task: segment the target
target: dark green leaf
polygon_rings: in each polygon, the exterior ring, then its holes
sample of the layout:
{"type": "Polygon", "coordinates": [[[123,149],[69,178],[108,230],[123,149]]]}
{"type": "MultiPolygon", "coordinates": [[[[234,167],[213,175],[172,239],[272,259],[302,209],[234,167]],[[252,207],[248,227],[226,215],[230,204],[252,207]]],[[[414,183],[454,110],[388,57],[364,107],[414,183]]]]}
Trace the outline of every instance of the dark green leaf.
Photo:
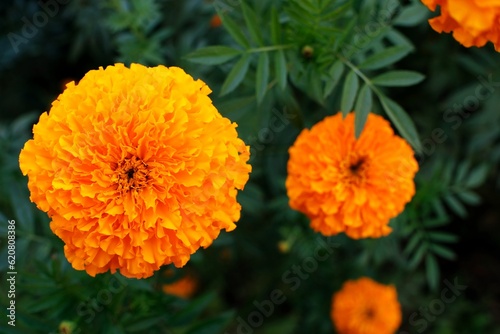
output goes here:
{"type": "Polygon", "coordinates": [[[342,61],[338,61],[334,63],[329,72],[330,77],[326,83],[324,92],[323,97],[325,98],[329,96],[335,88],[337,85],[344,71],[344,65],[342,61]]]}
{"type": "Polygon", "coordinates": [[[403,8],[400,13],[396,18],[393,24],[400,26],[413,26],[417,25],[422,22],[428,17],[429,13],[429,9],[419,2],[415,2],[415,3],[403,8]]]}
{"type": "Polygon", "coordinates": [[[413,48],[406,45],[402,45],[398,46],[390,47],[382,51],[377,53],[367,59],[361,64],[360,64],[359,68],[366,69],[370,69],[372,70],[381,68],[389,65],[394,63],[398,61],[404,57],[410,52],[411,52],[413,48]]]}
{"type": "Polygon", "coordinates": [[[225,28],[237,43],[246,49],[250,48],[250,43],[249,45],[248,39],[243,33],[240,26],[236,24],[233,20],[220,9],[216,6],[217,12],[219,16],[221,19],[222,23],[225,28]]]}
{"type": "Polygon", "coordinates": [[[421,152],[421,143],[417,131],[413,122],[411,119],[401,106],[394,101],[387,97],[383,95],[379,97],[383,107],[389,117],[395,126],[401,134],[409,143],[413,147],[417,153],[421,152]]]}
{"type": "Polygon", "coordinates": [[[424,256],[427,252],[428,251],[428,247],[426,243],[421,243],[417,250],[410,259],[408,263],[408,267],[411,269],[414,269],[421,261],[424,256]]]}
{"type": "Polygon", "coordinates": [[[347,76],[344,84],[341,102],[341,110],[344,116],[345,116],[352,111],[353,105],[358,91],[359,85],[359,80],[356,73],[352,70],[347,76]]]}
{"type": "Polygon", "coordinates": [[[135,320],[133,324],[127,324],[126,328],[128,332],[143,332],[144,330],[152,328],[155,325],[162,321],[165,317],[165,315],[160,315],[162,316],[158,316],[147,318],[141,319],[137,321],[136,322],[135,320]]]}
{"type": "Polygon", "coordinates": [[[275,6],[273,6],[271,10],[271,42],[275,45],[279,45],[281,41],[281,26],[279,22],[279,15],[277,11],[275,6]]]}
{"type": "Polygon", "coordinates": [[[448,205],[453,212],[462,218],[464,218],[467,216],[467,212],[465,208],[462,204],[462,203],[457,200],[454,196],[450,194],[444,197],[444,200],[448,205]]]}
{"type": "Polygon", "coordinates": [[[410,255],[412,252],[416,247],[422,239],[423,234],[422,232],[418,232],[414,234],[413,234],[404,250],[404,254],[410,255]]]}
{"type": "Polygon", "coordinates": [[[439,256],[449,260],[455,260],[456,256],[455,253],[448,248],[438,244],[431,244],[430,249],[433,253],[439,256]]]}
{"type": "Polygon", "coordinates": [[[456,193],[457,198],[458,197],[465,203],[469,205],[476,205],[481,203],[481,197],[475,193],[470,191],[464,190],[462,190],[456,193]]]}
{"type": "Polygon", "coordinates": [[[429,253],[426,257],[426,272],[427,280],[429,285],[432,290],[436,290],[439,284],[440,277],[440,273],[438,264],[436,259],[433,255],[429,253]]]}
{"type": "Polygon", "coordinates": [[[264,45],[263,38],[262,39],[261,29],[257,20],[257,17],[254,11],[242,0],[240,0],[240,3],[244,18],[251,37],[257,45],[262,46],[264,45]]]}
{"type": "Polygon", "coordinates": [[[186,334],[216,334],[223,333],[226,327],[235,316],[235,311],[228,311],[211,318],[202,321],[198,323],[188,330],[186,334]]]}
{"type": "Polygon", "coordinates": [[[359,138],[365,125],[367,119],[372,107],[372,94],[371,90],[369,86],[365,84],[361,89],[359,93],[355,107],[355,137],[359,138]]]}
{"type": "Polygon", "coordinates": [[[287,69],[285,55],[283,51],[279,50],[274,53],[274,59],[276,75],[278,81],[278,85],[283,91],[286,87],[287,81],[287,69]]]}
{"type": "Polygon", "coordinates": [[[474,188],[479,186],[483,183],[487,176],[488,172],[488,166],[484,165],[481,165],[473,170],[469,175],[465,183],[465,186],[469,188],[474,188]]]}
{"type": "Polygon", "coordinates": [[[387,72],[376,77],[372,79],[373,84],[380,86],[397,87],[410,86],[418,83],[422,81],[425,77],[421,74],[417,72],[411,71],[407,71],[393,71],[387,72]]]}
{"type": "Polygon", "coordinates": [[[254,104],[255,100],[255,96],[248,96],[246,97],[237,98],[222,102],[217,105],[219,112],[224,116],[228,118],[233,121],[238,121],[245,113],[249,111],[250,107],[254,104]]]}
{"type": "Polygon", "coordinates": [[[208,65],[216,65],[224,63],[232,59],[241,53],[241,51],[230,47],[224,46],[211,46],[194,51],[185,57],[192,62],[208,65]]]}
{"type": "Polygon", "coordinates": [[[190,301],[189,305],[185,308],[175,314],[170,320],[170,324],[175,326],[180,325],[185,325],[189,324],[201,314],[208,306],[212,302],[216,296],[214,292],[210,292],[199,297],[194,300],[190,301]]]}
{"type": "Polygon", "coordinates": [[[256,77],[256,90],[257,102],[259,105],[262,101],[267,91],[267,87],[269,78],[269,57],[267,52],[263,52],[259,54],[256,77]]]}
{"type": "Polygon", "coordinates": [[[458,241],[458,237],[455,235],[449,233],[441,232],[429,232],[428,235],[431,240],[433,240],[446,243],[454,243],[458,241]]]}
{"type": "Polygon", "coordinates": [[[250,57],[248,54],[244,54],[238,61],[229,73],[227,77],[222,86],[220,95],[222,96],[227,94],[233,91],[242,81],[245,77],[246,73],[247,73],[250,62],[250,57]]]}

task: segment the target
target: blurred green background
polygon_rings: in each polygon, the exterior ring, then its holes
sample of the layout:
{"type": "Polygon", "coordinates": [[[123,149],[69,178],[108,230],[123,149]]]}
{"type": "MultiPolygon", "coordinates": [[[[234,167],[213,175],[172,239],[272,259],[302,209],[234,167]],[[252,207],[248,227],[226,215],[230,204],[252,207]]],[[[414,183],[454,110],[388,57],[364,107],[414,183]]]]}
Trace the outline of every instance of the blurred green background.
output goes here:
{"type": "MultiPolygon", "coordinates": [[[[0,3],[0,268],[2,278],[0,300],[3,310],[7,305],[7,221],[16,220],[16,327],[9,326],[5,314],[0,324],[0,333],[335,333],[329,317],[331,298],[345,280],[367,275],[382,283],[396,284],[403,312],[403,323],[398,333],[500,333],[500,70],[500,56],[492,47],[465,49],[450,36],[434,33],[426,21],[431,14],[417,1],[347,1],[211,0],[98,0],[41,1],[13,0],[0,3]],[[106,273],[93,278],[72,269],[64,256],[62,243],[50,230],[48,217],[30,202],[26,179],[19,171],[18,156],[40,114],[48,109],[68,81],[78,81],[87,71],[117,62],[177,66],[211,86],[212,98],[220,113],[238,123],[239,134],[252,148],[252,178],[238,198],[244,210],[235,232],[222,233],[210,248],[198,251],[183,270],[167,266],[150,279],[136,280],[106,273]],[[313,232],[306,217],[290,209],[285,187],[287,150],[301,129],[339,111],[347,72],[341,72],[330,86],[339,54],[356,65],[369,56],[383,53],[390,45],[411,46],[405,55],[367,73],[374,76],[384,70],[410,70],[422,73],[426,79],[413,86],[387,87],[382,90],[406,110],[415,124],[423,149],[418,155],[417,194],[404,213],[391,222],[394,232],[386,238],[355,241],[343,235],[327,238],[313,232]],[[233,22],[250,41],[256,33],[252,23],[261,30],[265,47],[277,47],[271,31],[273,17],[278,17],[280,42],[285,46],[286,82],[278,78],[282,73],[271,60],[263,89],[258,90],[262,72],[257,58],[249,58],[248,70],[238,81],[227,81],[237,59],[221,64],[193,53],[207,46],[220,45],[246,50],[224,26],[233,22]],[[164,293],[162,287],[186,276],[194,277],[196,289],[188,299],[164,293]],[[467,285],[452,303],[439,303],[447,281],[467,285]],[[305,269],[319,247],[330,247],[333,251],[312,270],[305,269]],[[269,126],[270,116],[287,115],[282,130],[259,136],[269,126]],[[366,30],[370,23],[380,22],[387,26],[366,30]],[[355,52],[343,52],[354,43],[357,47],[355,52]],[[230,19],[220,26],[216,16],[230,19]],[[251,8],[250,20],[244,7],[251,8]]],[[[384,115],[382,106],[374,100],[373,111],[384,115]]],[[[247,54],[257,57],[259,50],[247,54]]]]}

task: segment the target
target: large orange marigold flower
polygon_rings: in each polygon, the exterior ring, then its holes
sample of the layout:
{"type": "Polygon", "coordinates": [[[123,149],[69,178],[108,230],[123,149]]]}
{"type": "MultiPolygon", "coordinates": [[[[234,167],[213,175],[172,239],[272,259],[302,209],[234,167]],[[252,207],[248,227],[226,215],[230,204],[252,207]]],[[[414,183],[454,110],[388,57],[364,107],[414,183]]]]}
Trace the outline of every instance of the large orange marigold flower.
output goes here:
{"type": "Polygon", "coordinates": [[[399,328],[402,318],[401,308],[397,298],[397,292],[394,286],[389,286],[378,283],[369,278],[365,277],[357,280],[352,280],[345,282],[341,290],[333,295],[332,301],[331,318],[339,334],[393,334],[399,328]]]}
{"type": "Polygon", "coordinates": [[[390,233],[389,220],[402,212],[406,203],[410,201],[415,192],[413,179],[418,167],[411,148],[403,139],[395,135],[388,122],[381,117],[373,114],[369,114],[364,130],[356,141],[354,133],[354,114],[350,113],[344,120],[339,112],[337,115],[328,117],[311,128],[302,131],[289,151],[288,174],[286,185],[291,207],[306,214],[311,220],[311,227],[328,237],[343,232],[352,238],[380,237],[390,233]]]}
{"type": "Polygon", "coordinates": [[[111,270],[113,274],[118,268],[124,276],[140,278],[151,276],[161,265],[173,263],[178,267],[183,266],[198,248],[209,246],[222,229],[233,230],[240,215],[240,205],[236,202],[237,189],[242,189],[247,181],[251,167],[247,163],[250,149],[237,136],[236,125],[220,115],[207,95],[212,91],[201,81],[194,79],[179,68],[161,66],[149,68],[133,63],[129,69],[121,64],[88,72],[78,84],[71,83],[52,105],[50,112],[42,114],[38,124],[33,127],[34,139],[27,142],[20,155],[20,166],[23,174],[28,175],[32,201],[52,218],[50,226],[53,232],[65,242],[65,255],[75,269],[86,270],[91,276],[111,270]]]}
{"type": "Polygon", "coordinates": [[[475,46],[480,47],[484,46],[488,41],[492,42],[497,50],[500,51],[500,0],[421,0],[425,5],[433,11],[440,5],[441,15],[429,21],[433,29],[439,32],[453,32],[453,37],[463,45],[467,47],[475,46]]]}

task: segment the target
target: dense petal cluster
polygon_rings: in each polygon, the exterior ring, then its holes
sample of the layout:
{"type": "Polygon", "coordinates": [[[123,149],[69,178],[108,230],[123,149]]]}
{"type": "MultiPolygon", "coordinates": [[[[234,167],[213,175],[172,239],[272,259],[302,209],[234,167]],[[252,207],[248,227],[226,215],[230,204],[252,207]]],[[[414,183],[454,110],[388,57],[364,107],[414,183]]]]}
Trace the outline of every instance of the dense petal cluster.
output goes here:
{"type": "Polygon", "coordinates": [[[378,283],[369,278],[365,277],[357,280],[353,280],[345,282],[341,290],[333,295],[331,313],[331,318],[339,334],[394,334],[400,325],[402,318],[401,308],[397,296],[397,292],[394,286],[389,286],[378,283]]]}
{"type": "Polygon", "coordinates": [[[211,91],[202,81],[194,79],[179,68],[161,66],[150,68],[135,63],[128,68],[121,64],[88,72],[78,85],[71,83],[52,105],[50,112],[42,114],[33,130],[34,139],[27,142],[20,155],[20,166],[24,175],[28,175],[31,200],[51,217],[51,230],[65,242],[65,255],[75,269],[85,270],[92,276],[110,270],[114,272],[118,269],[124,276],[140,278],[151,276],[161,265],[173,263],[180,268],[198,248],[209,246],[222,229],[233,230],[242,210],[236,200],[237,190],[243,188],[248,179],[251,168],[248,164],[249,149],[237,135],[236,125],[219,114],[208,95],[211,91]]]}
{"type": "Polygon", "coordinates": [[[434,12],[439,5],[441,14],[437,17],[429,21],[433,29],[439,32],[452,32],[455,39],[463,45],[467,47],[475,46],[480,47],[484,46],[488,41],[492,42],[497,50],[500,51],[500,1],[496,0],[421,0],[425,5],[434,12]]]}
{"type": "Polygon", "coordinates": [[[344,232],[351,238],[381,237],[390,233],[389,220],[403,211],[405,205],[414,196],[415,188],[413,180],[418,167],[412,148],[401,138],[395,135],[389,123],[381,117],[373,114],[369,114],[364,130],[356,141],[354,133],[354,113],[350,113],[343,120],[341,112],[334,116],[330,116],[313,126],[310,130],[304,128],[289,151],[288,174],[286,185],[291,207],[306,214],[311,220],[311,228],[327,236],[344,232]]]}

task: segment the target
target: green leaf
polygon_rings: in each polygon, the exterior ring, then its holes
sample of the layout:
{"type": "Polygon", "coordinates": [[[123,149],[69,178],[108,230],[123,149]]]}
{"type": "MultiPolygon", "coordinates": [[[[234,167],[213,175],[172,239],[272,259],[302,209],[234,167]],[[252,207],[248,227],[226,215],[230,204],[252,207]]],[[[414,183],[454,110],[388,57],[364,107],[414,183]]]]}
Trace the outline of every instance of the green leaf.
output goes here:
{"type": "Polygon", "coordinates": [[[418,72],[410,71],[399,70],[397,71],[393,71],[387,72],[376,77],[372,79],[373,84],[380,86],[397,87],[410,86],[419,83],[426,77],[418,72]]]}
{"type": "Polygon", "coordinates": [[[465,183],[465,186],[469,188],[474,188],[479,186],[483,183],[487,176],[488,172],[488,166],[484,165],[481,165],[473,170],[469,175],[465,183]]]}
{"type": "Polygon", "coordinates": [[[405,45],[401,45],[397,46],[390,47],[382,51],[375,54],[364,61],[359,67],[361,69],[368,69],[373,70],[381,68],[389,65],[394,63],[398,61],[404,57],[414,49],[409,46],[405,45]]]}
{"type": "Polygon", "coordinates": [[[444,197],[444,200],[453,211],[456,214],[462,218],[464,218],[467,216],[467,212],[464,206],[452,195],[448,195],[444,197]]]}
{"type": "Polygon", "coordinates": [[[456,256],[454,252],[448,248],[438,244],[431,244],[430,249],[433,253],[439,256],[449,260],[455,260],[456,256]]]}
{"type": "Polygon", "coordinates": [[[409,261],[408,263],[408,267],[412,269],[414,269],[421,261],[423,257],[427,252],[428,251],[428,247],[427,243],[421,243],[417,250],[413,255],[409,261]]]}
{"type": "Polygon", "coordinates": [[[251,37],[258,46],[264,46],[263,37],[262,39],[261,29],[257,21],[257,17],[254,11],[242,0],[240,0],[240,3],[245,21],[249,31],[251,37]]]}
{"type": "Polygon", "coordinates": [[[242,117],[243,117],[245,113],[249,111],[255,101],[255,96],[250,96],[237,98],[222,102],[217,105],[219,112],[224,116],[228,118],[232,121],[238,121],[242,117]]]}
{"type": "Polygon", "coordinates": [[[431,240],[433,240],[446,243],[454,243],[458,241],[458,237],[455,235],[449,233],[441,232],[429,232],[428,235],[431,240]]]}
{"type": "Polygon", "coordinates": [[[276,75],[278,81],[278,85],[283,91],[286,87],[287,81],[287,69],[285,56],[283,50],[279,50],[274,53],[274,60],[276,75]]]}
{"type": "Polygon", "coordinates": [[[359,85],[359,80],[356,73],[352,70],[347,76],[343,88],[343,92],[341,100],[341,110],[345,118],[348,113],[352,111],[353,104],[358,91],[359,85]]]}
{"type": "Polygon", "coordinates": [[[420,140],[417,131],[413,122],[411,119],[401,106],[394,101],[387,97],[383,95],[379,95],[380,100],[385,111],[397,129],[401,134],[409,143],[413,147],[417,153],[421,152],[422,148],[420,140]]]}
{"type": "Polygon", "coordinates": [[[372,107],[372,94],[371,90],[369,86],[365,84],[361,89],[356,102],[355,109],[355,137],[359,138],[365,125],[367,119],[372,107]]]}
{"type": "Polygon", "coordinates": [[[273,6],[271,10],[271,42],[275,45],[279,45],[281,40],[281,26],[279,22],[279,15],[277,11],[275,6],[273,6]]]}
{"type": "Polygon", "coordinates": [[[246,49],[250,48],[250,45],[247,38],[243,33],[240,26],[236,24],[233,20],[220,9],[215,6],[217,11],[217,13],[221,19],[222,23],[224,27],[237,43],[246,49]]]}
{"type": "Polygon", "coordinates": [[[465,203],[469,205],[476,205],[481,203],[481,197],[475,193],[470,191],[464,190],[462,190],[456,193],[456,195],[465,203]]]}
{"type": "Polygon", "coordinates": [[[210,292],[199,297],[189,303],[187,307],[176,313],[170,320],[170,324],[174,326],[181,325],[185,325],[189,324],[201,314],[209,305],[213,301],[216,296],[215,292],[210,292]]]}
{"type": "Polygon", "coordinates": [[[238,61],[229,73],[227,77],[222,86],[220,96],[226,95],[234,90],[242,81],[247,73],[250,62],[250,57],[248,54],[244,54],[238,61]]]}
{"type": "Polygon", "coordinates": [[[427,254],[426,259],[426,270],[427,280],[429,285],[432,290],[436,290],[439,284],[440,277],[440,273],[438,264],[436,258],[431,254],[427,254]]]}
{"type": "Polygon", "coordinates": [[[228,311],[214,317],[204,320],[196,324],[187,331],[187,334],[216,334],[223,333],[224,330],[234,317],[236,312],[232,311],[228,311]]]}
{"type": "Polygon", "coordinates": [[[241,53],[241,51],[230,47],[224,46],[210,46],[195,51],[186,56],[187,59],[192,62],[197,63],[208,65],[216,65],[224,63],[232,59],[241,53]]]}
{"type": "Polygon", "coordinates": [[[413,4],[405,7],[404,7],[394,21],[394,25],[402,26],[406,26],[408,27],[417,25],[422,22],[425,21],[429,14],[429,9],[422,4],[417,2],[413,4]]]}
{"type": "Polygon", "coordinates": [[[335,62],[333,66],[331,68],[329,72],[330,76],[325,86],[323,97],[325,98],[329,96],[333,91],[337,85],[344,71],[344,66],[343,62],[339,60],[339,61],[335,62]]]}
{"type": "Polygon", "coordinates": [[[165,315],[161,315],[159,316],[158,316],[146,318],[141,319],[131,324],[127,324],[126,329],[127,327],[127,332],[143,332],[144,330],[152,328],[153,326],[157,324],[161,321],[165,319],[165,315]]]}
{"type": "Polygon", "coordinates": [[[422,239],[423,233],[419,231],[418,233],[413,234],[403,252],[404,254],[409,255],[416,247],[422,239]]]}
{"type": "Polygon", "coordinates": [[[269,57],[267,51],[259,54],[256,77],[256,90],[257,102],[259,105],[262,101],[267,91],[267,87],[269,78],[269,57]]]}

